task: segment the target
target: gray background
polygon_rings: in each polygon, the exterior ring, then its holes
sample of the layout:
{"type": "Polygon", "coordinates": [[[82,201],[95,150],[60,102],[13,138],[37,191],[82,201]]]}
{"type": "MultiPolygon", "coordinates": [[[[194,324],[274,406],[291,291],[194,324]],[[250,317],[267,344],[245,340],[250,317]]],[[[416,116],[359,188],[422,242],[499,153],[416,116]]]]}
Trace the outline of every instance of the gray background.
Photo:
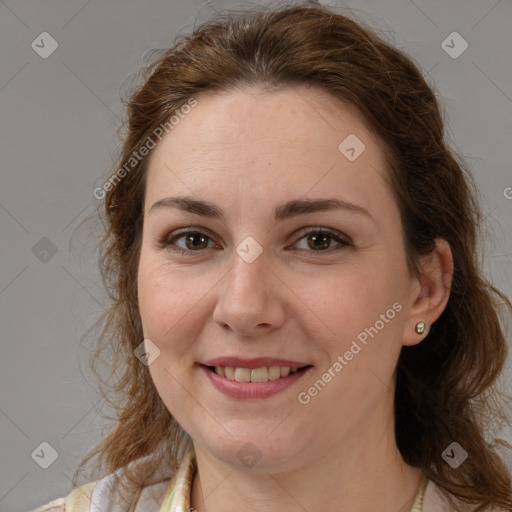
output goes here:
{"type": "MultiPolygon", "coordinates": [[[[175,36],[212,17],[219,10],[251,6],[252,2],[78,0],[60,1],[7,0],[0,3],[0,45],[1,57],[0,94],[0,134],[2,181],[0,207],[2,251],[0,271],[0,303],[2,334],[0,426],[1,440],[0,511],[24,511],[66,494],[72,489],[70,479],[79,459],[102,438],[106,423],[98,415],[103,405],[88,367],[88,349],[80,344],[84,333],[107,303],[96,267],[97,233],[91,224],[74,237],[73,251],[69,246],[72,229],[98,206],[92,190],[102,184],[118,145],[116,130],[123,110],[120,96],[143,61],[143,54],[150,48],[170,46],[175,36]],[[44,60],[30,45],[45,30],[59,43],[56,51],[44,60]],[[48,469],[42,469],[30,455],[45,441],[58,452],[58,457],[48,469]]],[[[508,0],[356,0],[328,4],[344,6],[385,34],[386,38],[412,56],[426,73],[444,105],[450,137],[468,163],[479,184],[488,224],[489,242],[485,250],[485,269],[490,279],[508,295],[512,297],[512,188],[509,153],[512,140],[512,79],[511,64],[512,36],[512,2],[508,0]],[[441,44],[455,30],[470,46],[457,58],[450,57],[441,44]]],[[[510,365],[502,385],[510,388],[510,365]]],[[[505,434],[512,443],[510,429],[505,434]]]]}

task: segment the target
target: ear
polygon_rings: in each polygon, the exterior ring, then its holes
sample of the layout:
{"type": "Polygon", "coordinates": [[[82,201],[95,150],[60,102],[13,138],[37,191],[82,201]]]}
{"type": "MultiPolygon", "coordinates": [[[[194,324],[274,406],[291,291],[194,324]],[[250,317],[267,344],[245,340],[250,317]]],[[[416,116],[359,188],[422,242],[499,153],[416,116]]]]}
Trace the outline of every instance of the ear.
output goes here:
{"type": "Polygon", "coordinates": [[[424,256],[420,259],[420,276],[411,280],[410,296],[410,304],[407,321],[405,322],[402,344],[406,346],[416,345],[427,336],[431,326],[440,316],[448,303],[453,276],[453,258],[449,244],[444,239],[436,238],[436,247],[431,254],[424,256]],[[426,330],[421,334],[416,333],[416,324],[421,321],[426,324],[426,330]]]}

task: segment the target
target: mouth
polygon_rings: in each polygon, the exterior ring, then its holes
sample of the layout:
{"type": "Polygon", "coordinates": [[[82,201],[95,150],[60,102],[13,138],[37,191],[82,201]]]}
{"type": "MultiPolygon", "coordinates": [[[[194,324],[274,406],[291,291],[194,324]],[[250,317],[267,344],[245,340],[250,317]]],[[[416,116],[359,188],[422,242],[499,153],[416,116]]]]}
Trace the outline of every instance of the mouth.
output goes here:
{"type": "Polygon", "coordinates": [[[241,367],[219,366],[200,364],[199,368],[209,381],[219,392],[232,399],[256,400],[265,399],[284,392],[285,390],[294,386],[299,381],[305,378],[314,369],[313,365],[302,365],[298,363],[291,363],[296,366],[278,366],[274,359],[273,363],[277,366],[263,367],[253,361],[244,363],[254,368],[241,367]]]}
{"type": "Polygon", "coordinates": [[[301,373],[312,367],[312,365],[307,365],[300,367],[276,366],[253,368],[235,367],[213,366],[209,366],[201,364],[202,367],[219,376],[231,381],[241,382],[262,383],[287,378],[292,374],[301,373]]]}

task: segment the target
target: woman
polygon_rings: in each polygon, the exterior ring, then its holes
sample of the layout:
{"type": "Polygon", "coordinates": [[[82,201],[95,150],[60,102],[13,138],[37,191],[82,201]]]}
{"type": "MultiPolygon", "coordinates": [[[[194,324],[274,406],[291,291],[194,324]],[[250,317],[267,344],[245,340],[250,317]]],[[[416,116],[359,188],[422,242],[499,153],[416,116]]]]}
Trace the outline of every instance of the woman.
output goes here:
{"type": "Polygon", "coordinates": [[[229,510],[390,511],[511,510],[511,477],[492,444],[486,442],[486,417],[502,414],[491,407],[491,392],[506,360],[506,343],[499,319],[499,303],[512,310],[511,302],[483,278],[477,257],[477,226],[481,220],[473,183],[443,138],[443,122],[435,96],[412,61],[366,28],[328,7],[296,5],[207,23],[149,65],[144,83],[133,95],[128,106],[128,129],[117,169],[95,195],[105,199],[105,236],[102,242],[102,272],[113,301],[99,342],[109,342],[113,363],[108,401],[120,411],[114,430],[81,464],[97,454],[104,463],[103,478],[79,486],[69,495],[38,510],[104,510],[206,511],[229,510]]]}

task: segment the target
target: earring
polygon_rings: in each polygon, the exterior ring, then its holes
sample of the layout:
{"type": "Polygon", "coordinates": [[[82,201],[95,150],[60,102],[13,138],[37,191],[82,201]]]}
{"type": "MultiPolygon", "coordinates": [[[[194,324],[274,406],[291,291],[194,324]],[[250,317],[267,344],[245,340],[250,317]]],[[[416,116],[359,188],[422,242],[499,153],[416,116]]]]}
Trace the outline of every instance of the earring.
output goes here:
{"type": "Polygon", "coordinates": [[[426,325],[425,322],[421,321],[417,323],[415,327],[415,330],[417,334],[422,334],[424,333],[426,329],[426,325]]]}

